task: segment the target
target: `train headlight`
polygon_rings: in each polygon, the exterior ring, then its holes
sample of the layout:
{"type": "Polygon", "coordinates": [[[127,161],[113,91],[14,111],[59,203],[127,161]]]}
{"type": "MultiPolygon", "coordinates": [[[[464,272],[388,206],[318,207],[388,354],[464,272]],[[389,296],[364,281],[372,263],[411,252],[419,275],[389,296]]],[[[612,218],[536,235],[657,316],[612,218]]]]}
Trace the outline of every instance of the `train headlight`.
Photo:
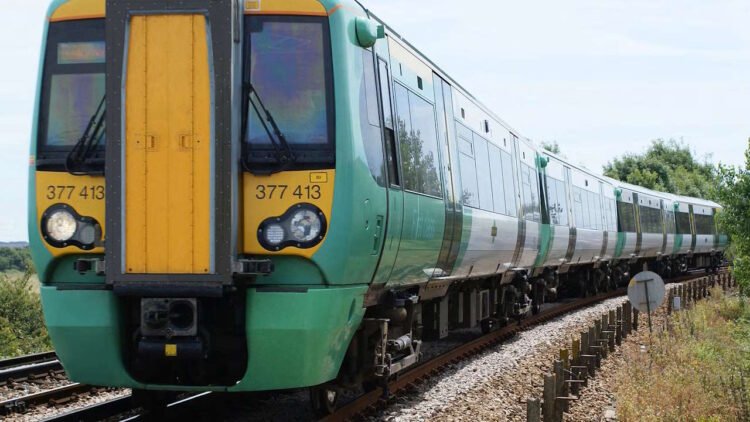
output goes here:
{"type": "Polygon", "coordinates": [[[102,232],[101,227],[95,219],[79,215],[73,208],[65,204],[55,204],[50,207],[42,214],[41,221],[41,228],[42,234],[46,242],[50,245],[57,248],[64,248],[70,246],[76,246],[84,250],[92,250],[102,238],[102,232]]]}
{"type": "Polygon", "coordinates": [[[58,242],[67,242],[75,235],[78,225],[76,220],[72,213],[64,209],[60,209],[51,213],[47,219],[45,226],[46,232],[49,237],[58,242]]]}
{"type": "Polygon", "coordinates": [[[294,239],[299,242],[309,242],[315,240],[320,235],[321,229],[321,220],[318,215],[318,214],[308,209],[304,209],[294,213],[290,223],[291,233],[294,239]]]}
{"type": "Polygon", "coordinates": [[[258,230],[258,241],[266,250],[278,251],[287,247],[296,247],[302,249],[312,248],[319,244],[324,238],[327,226],[325,216],[321,210],[312,204],[296,204],[285,212],[282,216],[269,218],[262,223],[258,230]]]}

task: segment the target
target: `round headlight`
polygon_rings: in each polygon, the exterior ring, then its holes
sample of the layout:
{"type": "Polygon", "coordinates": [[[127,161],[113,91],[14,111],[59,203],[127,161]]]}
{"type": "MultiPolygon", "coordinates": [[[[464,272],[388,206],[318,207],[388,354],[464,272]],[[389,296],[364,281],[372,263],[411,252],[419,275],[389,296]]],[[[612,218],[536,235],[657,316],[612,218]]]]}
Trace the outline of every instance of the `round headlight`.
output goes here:
{"type": "Polygon", "coordinates": [[[277,224],[272,224],[265,228],[264,233],[266,241],[271,245],[276,246],[280,244],[284,241],[285,235],[284,230],[281,225],[277,224]]]}
{"type": "Polygon", "coordinates": [[[318,238],[321,232],[321,221],[318,215],[310,209],[303,209],[294,213],[290,223],[292,238],[298,242],[309,242],[318,238]]]}
{"type": "Polygon", "coordinates": [[[57,210],[50,214],[46,222],[46,232],[49,237],[58,242],[65,242],[71,239],[77,231],[77,221],[73,214],[66,210],[57,210]]]}

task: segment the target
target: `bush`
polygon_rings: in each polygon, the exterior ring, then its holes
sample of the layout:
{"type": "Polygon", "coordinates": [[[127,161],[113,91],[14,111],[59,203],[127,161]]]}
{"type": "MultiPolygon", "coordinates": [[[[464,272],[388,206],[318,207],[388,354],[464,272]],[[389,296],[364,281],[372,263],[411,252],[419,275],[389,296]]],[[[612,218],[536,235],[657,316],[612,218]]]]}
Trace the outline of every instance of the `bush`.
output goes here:
{"type": "Polygon", "coordinates": [[[12,278],[5,275],[0,276],[0,358],[4,358],[26,354],[45,351],[51,349],[51,344],[45,327],[39,294],[31,290],[31,272],[26,272],[22,277],[12,278]]]}

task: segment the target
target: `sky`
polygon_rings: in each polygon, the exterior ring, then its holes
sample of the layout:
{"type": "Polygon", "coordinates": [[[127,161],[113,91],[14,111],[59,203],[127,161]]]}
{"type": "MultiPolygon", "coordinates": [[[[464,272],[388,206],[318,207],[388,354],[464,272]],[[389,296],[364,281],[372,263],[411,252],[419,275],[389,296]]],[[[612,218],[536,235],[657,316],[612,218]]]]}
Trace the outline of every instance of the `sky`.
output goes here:
{"type": "MultiPolygon", "coordinates": [[[[746,0],[524,0],[477,0],[470,2],[439,0],[361,0],[368,7],[522,135],[536,141],[558,141],[564,156],[599,173],[605,163],[623,154],[644,152],[653,138],[682,139],[701,157],[710,155],[710,161],[741,166],[750,133],[750,3],[746,0]]],[[[4,0],[0,29],[0,128],[0,180],[4,181],[0,198],[0,241],[27,240],[26,220],[28,153],[44,14],[48,4],[46,0],[4,0]]]]}

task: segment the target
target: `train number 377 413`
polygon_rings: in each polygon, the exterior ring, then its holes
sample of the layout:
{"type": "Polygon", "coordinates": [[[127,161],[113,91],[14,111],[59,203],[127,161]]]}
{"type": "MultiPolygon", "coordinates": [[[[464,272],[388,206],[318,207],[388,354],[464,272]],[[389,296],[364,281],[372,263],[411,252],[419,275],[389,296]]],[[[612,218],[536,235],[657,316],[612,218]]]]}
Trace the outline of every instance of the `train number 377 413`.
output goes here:
{"type": "Polygon", "coordinates": [[[81,186],[71,185],[49,185],[46,189],[46,198],[49,200],[71,200],[76,198],[86,200],[104,200],[105,196],[105,187],[102,185],[85,185],[81,186]]]}
{"type": "Polygon", "coordinates": [[[291,195],[300,200],[317,200],[321,198],[321,189],[319,185],[298,185],[294,186],[284,185],[257,185],[255,197],[259,200],[284,199],[287,195],[291,195]]]}

